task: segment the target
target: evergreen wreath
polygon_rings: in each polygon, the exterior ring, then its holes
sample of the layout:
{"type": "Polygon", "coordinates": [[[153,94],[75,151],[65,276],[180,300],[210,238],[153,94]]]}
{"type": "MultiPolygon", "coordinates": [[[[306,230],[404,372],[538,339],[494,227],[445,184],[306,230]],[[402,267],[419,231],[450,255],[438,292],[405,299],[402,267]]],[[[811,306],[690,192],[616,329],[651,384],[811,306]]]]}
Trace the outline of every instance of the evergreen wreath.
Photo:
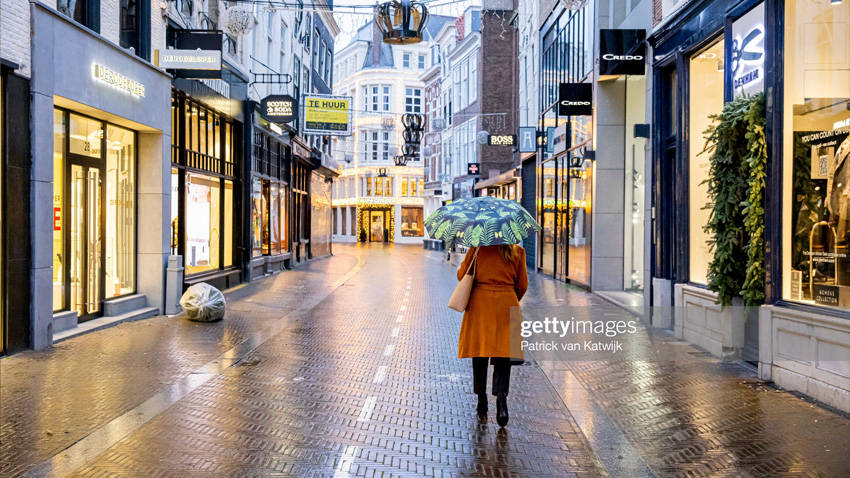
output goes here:
{"type": "Polygon", "coordinates": [[[711,116],[712,124],[706,131],[706,145],[703,153],[711,154],[708,184],[709,203],[704,207],[711,211],[709,222],[703,229],[712,237],[708,243],[714,256],[709,265],[708,288],[718,294],[718,304],[730,306],[734,297],[742,297],[747,307],[761,304],[764,298],[764,194],[767,153],[765,130],[765,114],[764,93],[750,96],[741,96],[725,104],[721,114],[711,116]]]}

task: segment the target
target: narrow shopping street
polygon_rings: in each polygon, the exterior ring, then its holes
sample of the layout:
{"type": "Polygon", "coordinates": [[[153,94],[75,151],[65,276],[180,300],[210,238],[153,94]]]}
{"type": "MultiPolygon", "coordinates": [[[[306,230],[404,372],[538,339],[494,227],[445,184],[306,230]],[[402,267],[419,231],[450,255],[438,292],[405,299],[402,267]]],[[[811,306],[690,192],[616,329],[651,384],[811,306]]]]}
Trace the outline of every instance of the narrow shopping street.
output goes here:
{"type": "MultiPolygon", "coordinates": [[[[741,365],[722,363],[658,330],[638,334],[644,348],[673,347],[694,358],[682,363],[626,361],[617,364],[528,361],[513,370],[509,427],[500,431],[491,411],[489,424],[476,421],[469,360],[456,359],[460,315],[444,307],[455,285],[454,269],[441,254],[410,246],[387,245],[334,246],[335,255],[230,291],[225,321],[209,324],[191,323],[181,316],[142,320],[71,338],[46,351],[20,353],[0,361],[2,413],[0,476],[15,476],[605,476],[841,476],[850,466],[850,419],[762,383],[741,365]]],[[[527,304],[564,303],[593,306],[608,317],[626,313],[592,295],[533,274],[527,304]]]]}

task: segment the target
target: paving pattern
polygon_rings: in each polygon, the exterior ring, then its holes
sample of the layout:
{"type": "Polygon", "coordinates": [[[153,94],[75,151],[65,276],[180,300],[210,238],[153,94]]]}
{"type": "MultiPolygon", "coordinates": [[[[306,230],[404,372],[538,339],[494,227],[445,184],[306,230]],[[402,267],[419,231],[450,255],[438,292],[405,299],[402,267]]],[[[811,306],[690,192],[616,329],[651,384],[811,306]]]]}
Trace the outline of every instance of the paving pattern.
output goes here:
{"type": "MultiPolygon", "coordinates": [[[[791,393],[777,389],[758,380],[755,372],[737,363],[725,363],[677,339],[666,331],[653,328],[641,329],[638,333],[622,338],[627,359],[583,361],[563,360],[540,363],[578,421],[585,402],[595,402],[635,447],[654,473],[659,476],[762,477],[793,476],[831,477],[850,476],[850,419],[846,414],[834,413],[791,393]],[[582,384],[577,397],[573,381],[582,384]]],[[[575,289],[553,286],[553,281],[532,276],[528,309],[567,303],[609,320],[630,319],[631,315],[597,297],[575,289]]]]}
{"type": "MultiPolygon", "coordinates": [[[[336,258],[366,254],[364,267],[306,314],[291,321],[277,334],[243,357],[239,363],[218,374],[77,470],[72,476],[547,476],[600,476],[591,450],[540,369],[532,365],[515,368],[514,389],[509,400],[512,417],[509,427],[500,433],[491,410],[491,423],[478,424],[475,413],[475,397],[471,392],[471,363],[456,358],[456,339],[460,323],[458,315],[445,307],[455,281],[451,267],[410,253],[413,248],[335,248],[336,258]]],[[[260,312],[277,306],[256,294],[230,303],[242,313],[248,309],[260,312]]]]}
{"type": "MultiPolygon", "coordinates": [[[[162,317],[119,326],[62,342],[52,351],[23,353],[0,361],[0,476],[60,476],[44,465],[63,457],[77,458],[69,474],[76,477],[465,476],[639,476],[629,470],[647,470],[647,476],[846,476],[850,466],[850,419],[758,382],[751,371],[715,360],[659,330],[647,329],[631,338],[629,361],[541,361],[513,368],[509,427],[499,432],[491,399],[490,423],[477,423],[469,360],[456,359],[459,315],[444,307],[455,285],[454,270],[435,253],[408,246],[334,246],[336,255],[229,292],[227,319],[217,324],[194,324],[179,318],[162,317]],[[189,377],[202,380],[115,436],[102,432],[148,404],[157,393],[167,393],[189,377]],[[102,448],[84,446],[97,434],[106,435],[102,448]],[[677,360],[656,360],[656,351],[665,350],[677,360]],[[616,460],[640,462],[619,467],[616,460]]],[[[530,308],[570,303],[609,318],[627,317],[623,311],[590,294],[532,274],[529,294],[522,304],[530,308]]]]}
{"type": "Polygon", "coordinates": [[[357,258],[347,255],[330,260],[312,262],[290,274],[282,274],[240,288],[226,295],[229,305],[226,320],[213,324],[196,324],[183,319],[159,317],[139,322],[121,324],[111,328],[66,340],[47,351],[21,353],[0,361],[0,477],[16,476],[53,456],[197,369],[243,341],[253,333],[278,320],[300,302],[326,287],[357,265],[357,258]]]}

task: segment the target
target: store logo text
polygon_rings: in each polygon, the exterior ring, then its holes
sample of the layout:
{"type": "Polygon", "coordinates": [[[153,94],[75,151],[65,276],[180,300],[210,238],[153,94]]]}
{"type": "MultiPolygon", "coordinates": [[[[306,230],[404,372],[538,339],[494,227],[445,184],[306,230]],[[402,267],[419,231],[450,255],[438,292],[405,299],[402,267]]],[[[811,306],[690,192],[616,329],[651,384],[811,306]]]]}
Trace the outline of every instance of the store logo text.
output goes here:
{"type": "Polygon", "coordinates": [[[95,64],[94,75],[96,79],[138,97],[145,97],[145,86],[140,83],[115,72],[108,68],[98,64],[95,64]]]}

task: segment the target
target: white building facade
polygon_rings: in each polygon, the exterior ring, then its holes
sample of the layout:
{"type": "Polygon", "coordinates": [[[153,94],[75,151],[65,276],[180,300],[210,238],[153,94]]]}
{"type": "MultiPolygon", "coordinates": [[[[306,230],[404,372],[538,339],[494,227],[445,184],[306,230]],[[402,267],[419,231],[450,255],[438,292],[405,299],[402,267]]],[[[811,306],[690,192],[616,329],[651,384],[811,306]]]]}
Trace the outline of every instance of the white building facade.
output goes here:
{"type": "MultiPolygon", "coordinates": [[[[400,46],[391,46],[383,43],[379,32],[371,22],[361,28],[349,44],[336,52],[334,94],[353,97],[353,135],[334,139],[333,155],[340,160],[340,176],[335,183],[333,192],[334,242],[380,242],[421,243],[424,236],[424,169],[420,157],[398,167],[393,159],[402,152],[402,116],[407,113],[424,114],[424,83],[419,76],[432,65],[429,42],[400,46]]],[[[423,36],[427,38],[451,18],[431,16],[423,36]]]]}

